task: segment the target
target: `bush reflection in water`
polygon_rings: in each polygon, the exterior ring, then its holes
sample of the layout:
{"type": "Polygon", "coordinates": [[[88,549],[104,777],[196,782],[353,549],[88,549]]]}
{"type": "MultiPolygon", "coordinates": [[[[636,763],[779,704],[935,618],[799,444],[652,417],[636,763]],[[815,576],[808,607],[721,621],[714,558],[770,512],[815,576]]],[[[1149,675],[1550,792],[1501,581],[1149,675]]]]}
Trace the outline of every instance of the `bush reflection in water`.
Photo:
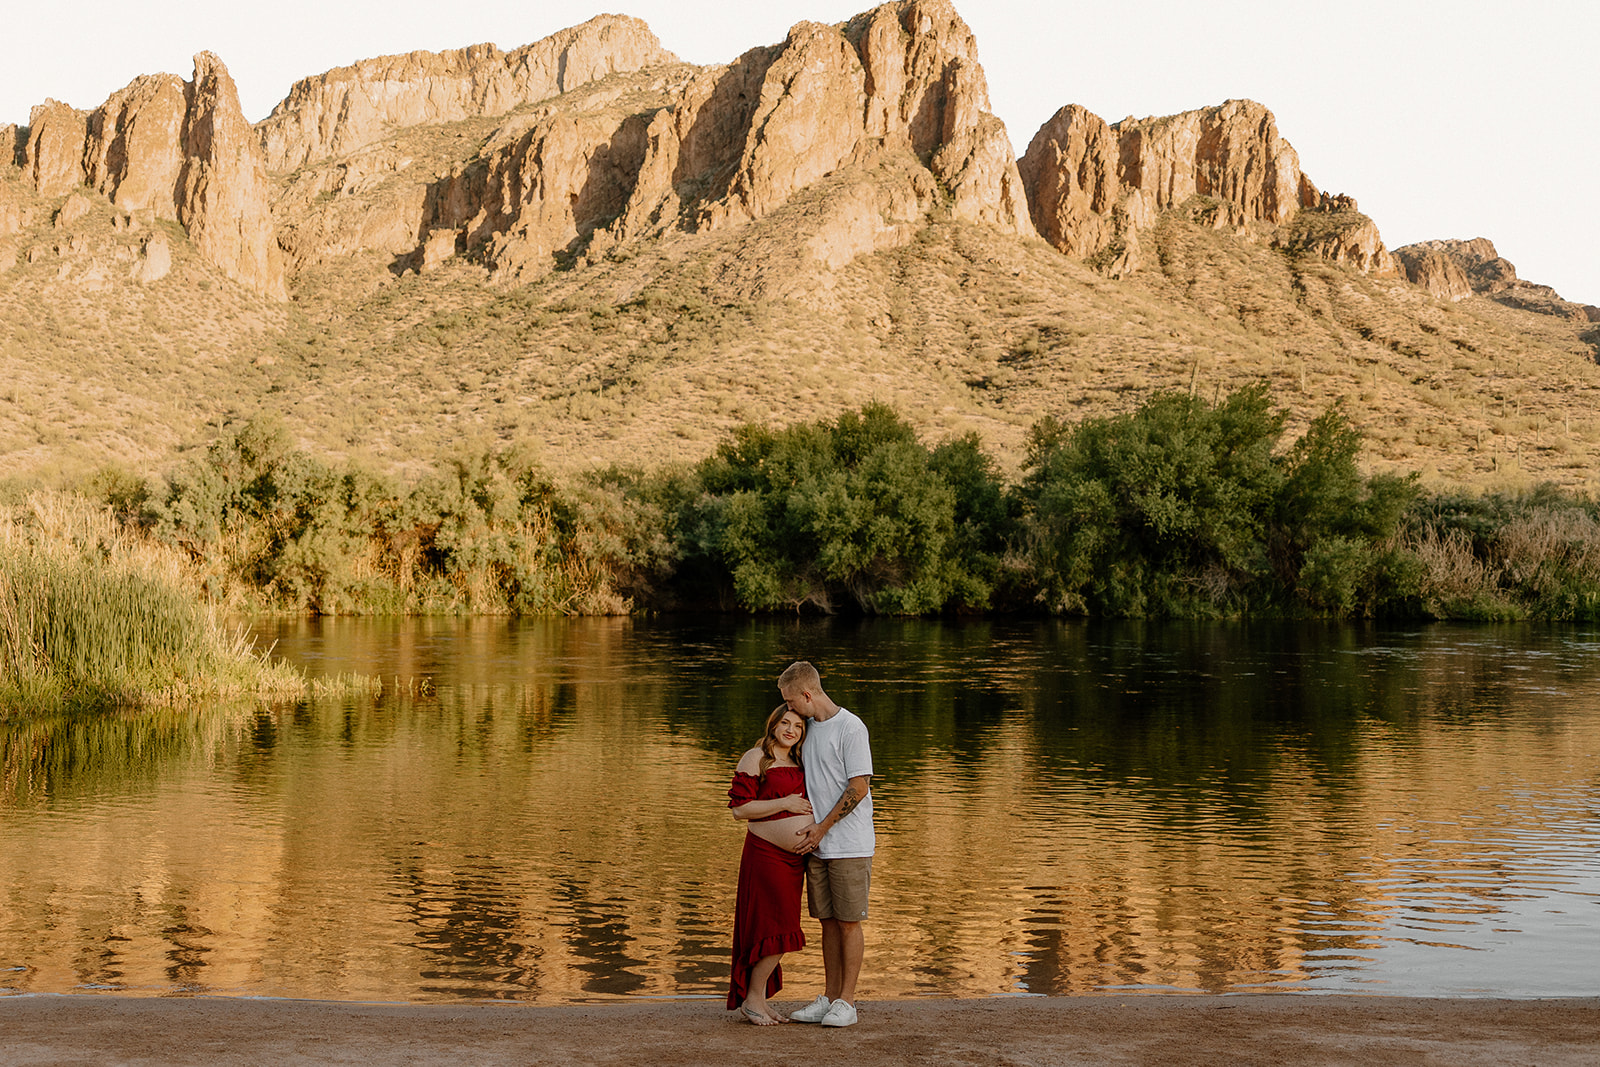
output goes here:
{"type": "MultiPolygon", "coordinates": [[[[1588,962],[1600,948],[1600,792],[1594,772],[1600,704],[1593,636],[1573,629],[1428,627],[1394,633],[1335,626],[448,619],[272,621],[259,629],[308,670],[430,679],[434,690],[366,700],[33,721],[0,731],[0,985],[18,991],[117,990],[424,1000],[491,997],[559,1002],[624,995],[716,995],[723,985],[740,831],[722,808],[728,774],[775,699],[771,678],[796,655],[821,663],[833,694],[872,727],[880,833],[864,995],[1075,993],[1108,989],[1223,991],[1262,989],[1524,995],[1592,992],[1588,962]]],[[[815,947],[785,963],[791,993],[807,996],[822,979],[815,947]]]]}

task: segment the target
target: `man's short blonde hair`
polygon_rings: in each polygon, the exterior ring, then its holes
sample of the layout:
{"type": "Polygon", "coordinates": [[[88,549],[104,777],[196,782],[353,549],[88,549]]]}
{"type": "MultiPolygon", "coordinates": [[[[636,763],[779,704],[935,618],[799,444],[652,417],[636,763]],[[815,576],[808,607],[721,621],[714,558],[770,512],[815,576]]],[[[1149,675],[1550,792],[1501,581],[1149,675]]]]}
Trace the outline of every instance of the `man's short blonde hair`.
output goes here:
{"type": "Polygon", "coordinates": [[[786,694],[798,690],[803,690],[815,693],[820,691],[821,687],[820,673],[812,664],[806,661],[796,661],[784,670],[778,678],[778,687],[781,693],[786,694]]]}

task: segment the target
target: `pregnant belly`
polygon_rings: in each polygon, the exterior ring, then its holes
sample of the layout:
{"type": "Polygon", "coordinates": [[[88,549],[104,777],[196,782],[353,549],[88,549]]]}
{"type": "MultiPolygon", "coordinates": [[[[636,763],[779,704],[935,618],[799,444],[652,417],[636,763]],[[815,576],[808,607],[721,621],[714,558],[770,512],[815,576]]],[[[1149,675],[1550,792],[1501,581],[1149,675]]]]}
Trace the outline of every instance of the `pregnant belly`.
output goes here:
{"type": "Polygon", "coordinates": [[[748,823],[749,831],[764,840],[792,852],[799,842],[798,832],[812,824],[811,815],[797,814],[786,818],[748,823]]]}

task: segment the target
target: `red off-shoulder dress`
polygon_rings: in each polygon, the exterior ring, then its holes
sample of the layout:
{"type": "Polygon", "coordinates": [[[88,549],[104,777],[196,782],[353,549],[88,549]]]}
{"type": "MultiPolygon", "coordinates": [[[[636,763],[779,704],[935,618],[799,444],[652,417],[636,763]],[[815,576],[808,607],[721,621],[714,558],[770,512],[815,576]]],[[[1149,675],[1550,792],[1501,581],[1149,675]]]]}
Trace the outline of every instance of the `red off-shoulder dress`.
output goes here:
{"type": "MultiPolygon", "coordinates": [[[[726,1008],[737,1009],[748,994],[750,972],[755,963],[766,956],[799,950],[805,945],[800,909],[804,857],[772,844],[747,831],[743,847],[738,882],[732,952],[732,973],[726,1008]]],[[[771,767],[763,781],[744,773],[736,773],[728,793],[731,808],[753,801],[806,793],[803,770],[795,767],[771,767]]],[[[774,969],[767,983],[766,996],[771,997],[783,987],[781,965],[774,969]]],[[[767,819],[792,817],[793,812],[781,812],[767,819]]]]}

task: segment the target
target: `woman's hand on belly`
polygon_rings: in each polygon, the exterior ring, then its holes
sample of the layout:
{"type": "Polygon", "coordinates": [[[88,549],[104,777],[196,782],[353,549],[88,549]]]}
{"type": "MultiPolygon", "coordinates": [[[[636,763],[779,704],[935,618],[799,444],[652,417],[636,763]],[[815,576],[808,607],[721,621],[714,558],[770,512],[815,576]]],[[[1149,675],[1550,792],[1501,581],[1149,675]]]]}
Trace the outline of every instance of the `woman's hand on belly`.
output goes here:
{"type": "Polygon", "coordinates": [[[790,851],[796,851],[801,841],[800,833],[814,822],[810,814],[806,814],[765,821],[748,823],[749,832],[772,844],[790,851]]]}

